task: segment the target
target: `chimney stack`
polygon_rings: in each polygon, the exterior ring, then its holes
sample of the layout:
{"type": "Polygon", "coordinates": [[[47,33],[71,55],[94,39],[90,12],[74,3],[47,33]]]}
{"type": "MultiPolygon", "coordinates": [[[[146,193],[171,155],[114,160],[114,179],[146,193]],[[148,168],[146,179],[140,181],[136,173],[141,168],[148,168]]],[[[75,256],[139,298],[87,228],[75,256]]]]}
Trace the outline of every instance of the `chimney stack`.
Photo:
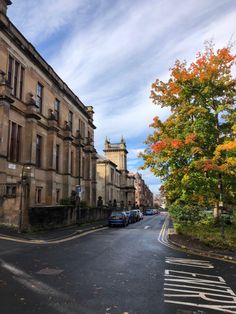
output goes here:
{"type": "Polygon", "coordinates": [[[7,6],[12,4],[13,3],[9,0],[0,0],[0,13],[3,13],[1,14],[7,15],[7,6]]]}

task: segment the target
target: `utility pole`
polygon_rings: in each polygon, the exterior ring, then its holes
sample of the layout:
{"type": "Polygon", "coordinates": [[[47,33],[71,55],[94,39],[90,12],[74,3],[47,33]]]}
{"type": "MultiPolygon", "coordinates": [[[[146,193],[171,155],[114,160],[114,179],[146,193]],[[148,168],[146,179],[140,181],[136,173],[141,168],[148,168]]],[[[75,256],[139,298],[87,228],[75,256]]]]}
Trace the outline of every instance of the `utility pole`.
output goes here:
{"type": "Polygon", "coordinates": [[[219,197],[219,207],[221,214],[221,236],[224,240],[225,236],[224,227],[224,223],[223,208],[224,210],[223,201],[223,188],[222,175],[223,174],[219,173],[218,180],[219,197]]]}

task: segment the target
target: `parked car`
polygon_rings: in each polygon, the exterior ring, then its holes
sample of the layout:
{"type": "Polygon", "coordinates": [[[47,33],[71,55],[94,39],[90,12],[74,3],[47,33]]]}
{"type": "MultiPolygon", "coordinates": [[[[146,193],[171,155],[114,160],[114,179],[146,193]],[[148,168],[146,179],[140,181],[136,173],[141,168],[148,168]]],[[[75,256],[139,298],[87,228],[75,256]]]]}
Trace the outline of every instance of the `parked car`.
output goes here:
{"type": "Polygon", "coordinates": [[[139,210],[135,209],[133,210],[131,210],[131,211],[134,216],[134,218],[136,222],[140,220],[139,210]]]}
{"type": "Polygon", "coordinates": [[[140,218],[142,221],[143,217],[143,214],[140,210],[139,216],[140,214],[140,218]]]}
{"type": "Polygon", "coordinates": [[[145,215],[153,215],[156,213],[152,210],[154,209],[148,209],[145,211],[145,215]]]}
{"type": "Polygon", "coordinates": [[[119,225],[124,226],[124,227],[128,225],[128,219],[129,219],[127,214],[125,213],[127,212],[121,211],[123,212],[115,211],[114,212],[113,211],[108,219],[108,224],[111,228],[111,226],[119,225]]]}
{"type": "Polygon", "coordinates": [[[129,223],[133,223],[136,222],[136,218],[134,213],[131,211],[126,211],[126,213],[128,217],[128,221],[129,223]]]}

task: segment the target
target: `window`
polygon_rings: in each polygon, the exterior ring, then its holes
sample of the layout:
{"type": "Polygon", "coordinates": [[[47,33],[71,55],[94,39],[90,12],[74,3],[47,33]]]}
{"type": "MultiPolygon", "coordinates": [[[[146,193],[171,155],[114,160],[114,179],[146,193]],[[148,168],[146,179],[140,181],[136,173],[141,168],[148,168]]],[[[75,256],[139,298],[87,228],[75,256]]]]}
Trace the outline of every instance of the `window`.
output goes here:
{"type": "Polygon", "coordinates": [[[84,180],[85,178],[85,157],[82,157],[82,162],[81,173],[79,174],[81,178],[82,177],[84,180]]]}
{"type": "Polygon", "coordinates": [[[85,179],[89,180],[90,178],[90,158],[86,158],[85,165],[86,172],[85,175],[85,179]]]}
{"type": "Polygon", "coordinates": [[[69,111],[68,118],[68,124],[70,128],[71,132],[72,131],[73,125],[73,112],[69,111]]]}
{"type": "Polygon", "coordinates": [[[54,104],[54,113],[56,121],[59,122],[59,118],[60,108],[60,101],[57,99],[55,99],[54,104]]]}
{"type": "Polygon", "coordinates": [[[37,84],[36,95],[36,104],[38,108],[38,110],[41,114],[42,112],[43,96],[43,86],[39,83],[37,84]]]}
{"type": "Polygon", "coordinates": [[[10,183],[6,185],[6,196],[9,198],[15,198],[16,196],[16,184],[13,183],[13,184],[10,183]]]}
{"type": "Polygon", "coordinates": [[[15,66],[14,79],[13,90],[13,94],[16,98],[17,97],[18,87],[19,72],[19,68],[20,66],[19,62],[15,61],[15,66]]]}
{"type": "Polygon", "coordinates": [[[36,141],[36,167],[41,167],[41,160],[42,144],[42,137],[38,135],[37,134],[36,141]]]}
{"type": "Polygon", "coordinates": [[[111,168],[111,182],[113,185],[114,181],[114,170],[115,169],[111,168]]]}
{"type": "Polygon", "coordinates": [[[92,180],[95,181],[96,181],[96,163],[92,163],[92,180]]]}
{"type": "Polygon", "coordinates": [[[88,145],[92,145],[93,143],[93,139],[92,139],[90,131],[88,131],[87,143],[88,145]]]}
{"type": "Polygon", "coordinates": [[[22,127],[13,122],[10,121],[9,126],[10,124],[9,137],[9,142],[8,159],[9,161],[16,162],[20,161],[20,153],[21,141],[21,137],[22,127]]]}
{"type": "Polygon", "coordinates": [[[71,175],[75,174],[74,173],[74,154],[72,150],[71,152],[71,175]]]}
{"type": "Polygon", "coordinates": [[[8,82],[12,88],[12,94],[16,97],[22,99],[23,95],[24,74],[25,69],[24,68],[22,65],[11,56],[9,56],[8,69],[8,82]]]}
{"type": "Polygon", "coordinates": [[[23,91],[24,77],[25,70],[22,66],[21,68],[20,83],[20,95],[19,96],[21,100],[23,96],[23,91]]]}
{"type": "Polygon", "coordinates": [[[38,204],[42,203],[42,187],[36,187],[35,194],[35,203],[38,204]]]}
{"type": "Polygon", "coordinates": [[[12,85],[13,69],[14,60],[11,56],[9,56],[8,71],[8,82],[10,85],[11,87],[12,85]]]}
{"type": "Polygon", "coordinates": [[[59,145],[56,145],[56,172],[59,172],[59,161],[60,147],[59,145]]]}
{"type": "Polygon", "coordinates": [[[56,203],[59,203],[60,197],[60,189],[56,189],[56,203]]]}
{"type": "Polygon", "coordinates": [[[79,128],[81,137],[84,138],[85,136],[85,123],[81,120],[79,120],[79,128]]]}

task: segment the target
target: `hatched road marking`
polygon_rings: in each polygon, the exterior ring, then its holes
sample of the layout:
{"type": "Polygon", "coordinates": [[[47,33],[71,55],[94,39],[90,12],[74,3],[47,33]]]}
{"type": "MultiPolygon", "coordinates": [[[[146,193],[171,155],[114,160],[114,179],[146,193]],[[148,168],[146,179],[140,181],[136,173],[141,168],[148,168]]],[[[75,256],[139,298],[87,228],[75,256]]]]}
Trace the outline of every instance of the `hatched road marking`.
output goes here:
{"type": "MultiPolygon", "coordinates": [[[[207,274],[173,270],[174,269],[166,269],[165,272],[164,295],[165,299],[164,302],[167,303],[189,306],[205,309],[209,309],[226,313],[236,313],[236,295],[230,287],[226,284],[225,280],[221,277],[207,274]]],[[[182,268],[188,264],[183,263],[182,268]]],[[[190,259],[186,259],[186,262],[189,263],[190,259]]],[[[207,270],[208,266],[205,267],[207,270]]],[[[195,262],[197,260],[192,260],[195,262]]]]}

